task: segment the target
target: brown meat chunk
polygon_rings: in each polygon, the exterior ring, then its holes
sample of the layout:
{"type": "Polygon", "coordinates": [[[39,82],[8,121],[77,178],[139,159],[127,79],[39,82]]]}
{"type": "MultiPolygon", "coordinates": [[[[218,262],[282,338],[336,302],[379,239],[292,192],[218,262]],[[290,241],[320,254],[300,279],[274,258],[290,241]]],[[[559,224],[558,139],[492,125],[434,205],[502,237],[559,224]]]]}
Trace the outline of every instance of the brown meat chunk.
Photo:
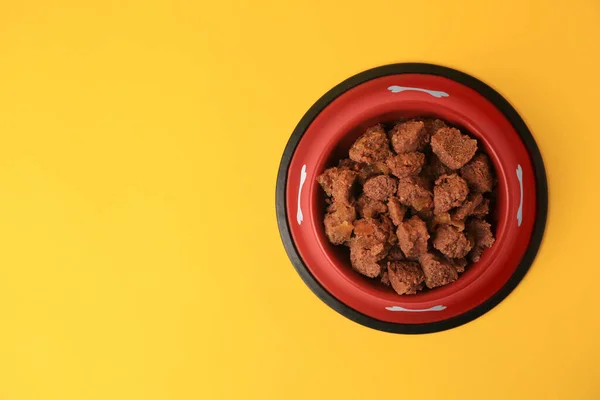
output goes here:
{"type": "Polygon", "coordinates": [[[320,175],[316,178],[318,182],[326,194],[327,196],[331,197],[333,193],[333,186],[336,179],[339,174],[339,172],[343,170],[342,168],[337,168],[333,167],[326,170],[320,175]]]}
{"type": "Polygon", "coordinates": [[[428,248],[428,240],[430,237],[425,222],[417,216],[413,216],[408,220],[399,225],[397,232],[398,240],[402,251],[407,258],[415,259],[426,252],[428,248]]]}
{"type": "Polygon", "coordinates": [[[354,228],[353,223],[356,219],[356,209],[352,206],[348,206],[337,202],[335,202],[329,206],[324,220],[325,232],[330,242],[337,245],[342,244],[350,240],[354,228]]]}
{"type": "Polygon", "coordinates": [[[356,208],[360,216],[364,218],[374,218],[383,213],[387,212],[388,209],[384,202],[372,199],[364,194],[361,194],[358,199],[356,203],[356,208]]]}
{"type": "Polygon", "coordinates": [[[388,232],[382,226],[381,222],[376,219],[370,218],[357,219],[354,224],[355,232],[355,240],[365,246],[369,246],[373,244],[386,242],[388,240],[387,236],[388,232]]]}
{"type": "Polygon", "coordinates": [[[389,248],[389,244],[388,244],[390,232],[389,227],[375,219],[365,218],[355,221],[354,226],[354,232],[355,236],[352,241],[351,247],[356,246],[367,250],[370,255],[374,257],[375,261],[378,261],[385,257],[389,248]]]}
{"type": "Polygon", "coordinates": [[[363,187],[364,194],[374,200],[385,201],[389,197],[395,194],[397,190],[397,181],[393,178],[386,175],[381,175],[370,178],[366,181],[363,187]]]}
{"type": "Polygon", "coordinates": [[[487,222],[483,220],[475,218],[467,222],[467,231],[471,239],[474,243],[473,249],[469,255],[473,262],[478,262],[485,248],[490,248],[494,244],[495,240],[491,231],[491,225],[487,222]]]}
{"type": "Polygon", "coordinates": [[[473,243],[461,232],[456,228],[450,225],[441,225],[436,232],[433,241],[433,247],[440,251],[444,255],[451,258],[461,258],[466,256],[473,247],[473,243]]]}
{"type": "Polygon", "coordinates": [[[391,222],[385,221],[381,221],[374,219],[366,218],[355,221],[354,230],[355,236],[350,243],[350,252],[351,264],[355,270],[364,275],[372,278],[379,276],[382,272],[382,267],[378,262],[387,256],[390,246],[391,222]]]}
{"type": "Polygon", "coordinates": [[[393,129],[390,132],[391,143],[395,152],[399,154],[420,151],[425,148],[430,139],[430,135],[425,127],[425,123],[422,121],[410,120],[412,121],[401,122],[395,125],[393,129]]]}
{"type": "Polygon", "coordinates": [[[409,294],[415,294],[417,291],[422,289],[425,278],[422,270],[418,263],[410,261],[391,261],[387,263],[387,269],[390,283],[393,289],[400,295],[409,294]]]}
{"type": "Polygon", "coordinates": [[[494,181],[492,169],[488,157],[482,153],[477,153],[471,161],[461,168],[460,172],[462,177],[466,180],[470,188],[475,191],[483,193],[492,191],[494,181]]]}
{"type": "Polygon", "coordinates": [[[455,281],[458,277],[458,273],[455,267],[448,261],[431,253],[427,253],[422,255],[419,259],[425,278],[425,283],[428,288],[433,288],[445,285],[455,281]]]}
{"type": "Polygon", "coordinates": [[[401,224],[403,220],[405,214],[407,210],[400,202],[400,200],[396,197],[390,197],[387,204],[387,208],[389,212],[389,215],[393,223],[397,226],[401,224]]]}
{"type": "Polygon", "coordinates": [[[357,221],[355,229],[355,237],[350,243],[350,257],[353,268],[360,273],[366,276],[373,278],[381,275],[384,271],[379,261],[385,258],[388,252],[390,246],[387,242],[390,236],[389,231],[386,231],[385,223],[380,223],[378,220],[367,219],[357,221]]]}
{"type": "Polygon", "coordinates": [[[450,175],[443,175],[435,182],[433,199],[434,201],[434,214],[439,214],[447,212],[453,208],[462,205],[466,198],[469,192],[467,184],[461,177],[456,174],[450,175]]]}
{"type": "Polygon", "coordinates": [[[411,177],[409,178],[404,178],[399,181],[397,194],[401,204],[412,207],[414,210],[419,211],[426,209],[431,209],[433,206],[433,195],[430,191],[423,187],[422,183],[416,178],[411,177]]]}
{"type": "Polygon", "coordinates": [[[465,220],[469,216],[473,214],[477,208],[482,202],[484,200],[481,193],[470,193],[468,197],[464,203],[458,208],[456,210],[453,215],[453,219],[458,220],[465,220]]]}
{"type": "Polygon", "coordinates": [[[383,162],[391,155],[391,151],[389,147],[389,140],[381,124],[379,124],[367,129],[363,135],[359,137],[349,150],[349,155],[351,159],[357,162],[372,164],[378,162],[383,162]]]}
{"type": "Polygon", "coordinates": [[[419,174],[425,162],[425,154],[418,152],[409,152],[390,157],[387,159],[386,163],[392,174],[400,178],[411,176],[415,176],[419,174]]]}
{"type": "Polygon", "coordinates": [[[446,166],[454,170],[458,169],[465,165],[474,155],[477,149],[477,141],[466,135],[461,134],[459,130],[454,128],[441,128],[431,138],[431,146],[433,151],[446,166]]]}
{"type": "Polygon", "coordinates": [[[350,259],[352,267],[358,272],[368,277],[373,278],[380,276],[382,269],[381,265],[378,262],[378,258],[371,253],[370,249],[363,247],[356,242],[351,242],[350,249],[350,259]]]}
{"type": "Polygon", "coordinates": [[[334,201],[339,202],[346,205],[350,205],[352,197],[352,190],[358,176],[357,172],[344,168],[333,167],[328,169],[316,179],[317,180],[327,195],[333,198],[334,201]]]}

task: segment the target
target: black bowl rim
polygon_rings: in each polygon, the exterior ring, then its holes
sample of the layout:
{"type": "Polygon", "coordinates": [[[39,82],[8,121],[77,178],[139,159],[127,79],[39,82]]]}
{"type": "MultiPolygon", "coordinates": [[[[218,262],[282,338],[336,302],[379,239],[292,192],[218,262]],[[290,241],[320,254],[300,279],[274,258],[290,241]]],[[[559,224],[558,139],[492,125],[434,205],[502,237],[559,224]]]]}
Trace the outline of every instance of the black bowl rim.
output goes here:
{"type": "Polygon", "coordinates": [[[297,272],[309,288],[325,303],[334,310],[353,321],[370,328],[391,333],[412,334],[421,334],[437,332],[457,327],[478,318],[496,306],[512,292],[525,276],[537,254],[541,244],[546,224],[548,208],[548,187],[545,169],[541,154],[531,133],[517,111],[499,93],[483,82],[467,74],[451,68],[425,63],[398,63],[381,66],[361,72],[345,80],[327,92],[307,111],[294,130],[286,146],[281,159],[276,184],[276,213],[279,231],[285,249],[297,272]],[[504,115],[512,125],[521,138],[527,149],[532,160],[536,184],[537,204],[536,216],[530,243],[518,267],[502,288],[486,301],[474,308],[460,315],[437,322],[417,324],[404,324],[382,321],[359,312],[344,304],[327,291],[314,277],[303,262],[293,242],[287,218],[285,192],[289,165],[298,144],[308,127],[320,112],[337,97],[354,87],[370,80],[390,75],[415,73],[443,76],[474,89],[494,104],[504,115]]]}

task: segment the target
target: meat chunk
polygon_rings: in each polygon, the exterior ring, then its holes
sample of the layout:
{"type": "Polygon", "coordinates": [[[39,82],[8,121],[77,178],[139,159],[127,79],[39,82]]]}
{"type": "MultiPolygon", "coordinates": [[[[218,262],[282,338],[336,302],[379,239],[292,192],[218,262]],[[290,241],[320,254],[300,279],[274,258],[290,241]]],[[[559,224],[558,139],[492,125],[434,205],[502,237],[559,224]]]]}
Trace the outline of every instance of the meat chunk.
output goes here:
{"type": "Polygon", "coordinates": [[[481,193],[470,193],[468,197],[464,203],[458,208],[456,210],[453,215],[453,219],[458,220],[465,220],[469,216],[473,214],[477,208],[483,201],[484,199],[481,193]]]}
{"type": "Polygon", "coordinates": [[[378,162],[384,162],[391,154],[388,138],[381,124],[378,124],[366,130],[364,134],[358,138],[349,151],[350,159],[357,162],[372,164],[378,162]]]}
{"type": "Polygon", "coordinates": [[[387,210],[389,211],[389,215],[394,225],[399,226],[402,222],[405,214],[407,210],[400,202],[400,200],[396,197],[389,197],[387,205],[387,210]]]}
{"type": "Polygon", "coordinates": [[[409,294],[415,294],[417,291],[422,289],[425,278],[422,270],[418,263],[410,261],[389,261],[387,264],[387,271],[392,288],[400,295],[409,294]]]}
{"type": "Polygon", "coordinates": [[[364,218],[374,218],[383,213],[387,212],[388,209],[384,202],[372,199],[364,194],[361,194],[358,199],[356,203],[356,208],[360,216],[364,218]]]}
{"type": "Polygon", "coordinates": [[[435,182],[433,199],[434,203],[434,214],[439,214],[447,212],[453,208],[462,205],[466,198],[469,192],[467,184],[461,177],[456,174],[450,175],[443,175],[435,182]]]}
{"type": "Polygon", "coordinates": [[[378,243],[385,243],[388,239],[388,232],[377,219],[369,218],[357,219],[354,224],[355,236],[355,241],[359,242],[362,245],[368,247],[378,243]]]}
{"type": "Polygon", "coordinates": [[[492,169],[488,158],[484,153],[479,153],[474,156],[472,160],[462,167],[460,171],[461,175],[467,182],[470,188],[474,191],[483,193],[492,191],[494,181],[492,169]]]}
{"type": "Polygon", "coordinates": [[[337,168],[333,167],[325,170],[322,174],[317,177],[318,182],[327,196],[331,197],[333,193],[333,186],[336,179],[340,171],[345,170],[345,168],[337,168]]]}
{"type": "Polygon", "coordinates": [[[428,246],[428,241],[430,237],[425,222],[417,216],[414,216],[400,224],[397,230],[398,241],[402,251],[407,258],[415,259],[427,252],[428,246]]]}
{"type": "Polygon", "coordinates": [[[466,135],[461,134],[459,130],[454,128],[441,128],[431,138],[431,147],[434,153],[438,156],[442,163],[451,169],[455,170],[464,166],[474,155],[477,149],[477,141],[466,135]]]}
{"type": "Polygon", "coordinates": [[[487,222],[483,220],[475,218],[467,222],[467,231],[474,244],[473,248],[469,255],[473,262],[478,262],[485,248],[490,248],[494,244],[495,240],[491,231],[491,225],[487,222]]]}
{"type": "Polygon", "coordinates": [[[423,186],[422,182],[418,179],[413,177],[401,179],[398,184],[398,190],[397,194],[401,204],[411,207],[415,210],[419,211],[433,208],[433,194],[423,186]]]}
{"type": "Polygon", "coordinates": [[[352,198],[353,187],[356,181],[358,173],[347,168],[332,167],[328,169],[316,179],[317,180],[327,195],[333,198],[334,201],[347,205],[350,205],[352,198]]]}
{"type": "Polygon", "coordinates": [[[375,258],[375,261],[379,261],[386,256],[389,248],[389,239],[390,231],[389,227],[384,224],[380,221],[370,218],[366,218],[355,221],[354,226],[354,232],[355,236],[352,241],[351,247],[357,246],[367,250],[369,254],[375,258]]]}
{"type": "Polygon", "coordinates": [[[369,249],[360,245],[356,242],[351,242],[350,249],[350,259],[352,267],[358,272],[368,277],[373,278],[379,276],[382,272],[382,268],[378,261],[378,257],[373,255],[369,249]]]}
{"type": "Polygon", "coordinates": [[[354,232],[355,236],[350,243],[350,257],[353,268],[360,273],[371,278],[379,276],[382,272],[382,268],[379,262],[387,256],[390,246],[391,222],[375,220],[370,218],[366,218],[355,221],[354,226],[354,232]]]}
{"type": "Polygon", "coordinates": [[[389,197],[395,194],[397,190],[397,181],[393,178],[386,175],[381,175],[370,178],[366,181],[363,187],[364,194],[374,200],[385,201],[389,197]]]}
{"type": "Polygon", "coordinates": [[[387,159],[386,163],[392,174],[400,178],[411,176],[415,176],[419,174],[425,162],[425,157],[423,153],[417,152],[409,152],[390,157],[387,159]]]}
{"type": "Polygon", "coordinates": [[[330,242],[337,245],[342,244],[350,240],[354,228],[353,223],[356,219],[356,209],[352,206],[348,206],[342,203],[334,202],[329,206],[324,220],[325,232],[330,242]]]}
{"type": "Polygon", "coordinates": [[[433,241],[433,247],[440,251],[444,255],[451,258],[461,258],[466,256],[473,247],[473,243],[467,238],[465,234],[461,232],[456,228],[450,225],[441,225],[436,232],[433,241]]]}
{"type": "Polygon", "coordinates": [[[422,121],[411,120],[411,121],[402,122],[395,125],[393,129],[390,132],[391,144],[394,151],[399,154],[420,151],[424,149],[429,142],[430,138],[429,133],[425,127],[425,123],[422,121]]]}
{"type": "Polygon", "coordinates": [[[458,277],[458,273],[455,267],[451,263],[446,260],[431,253],[426,253],[419,258],[419,262],[422,268],[425,278],[425,283],[428,288],[433,288],[445,285],[455,281],[458,277]]]}

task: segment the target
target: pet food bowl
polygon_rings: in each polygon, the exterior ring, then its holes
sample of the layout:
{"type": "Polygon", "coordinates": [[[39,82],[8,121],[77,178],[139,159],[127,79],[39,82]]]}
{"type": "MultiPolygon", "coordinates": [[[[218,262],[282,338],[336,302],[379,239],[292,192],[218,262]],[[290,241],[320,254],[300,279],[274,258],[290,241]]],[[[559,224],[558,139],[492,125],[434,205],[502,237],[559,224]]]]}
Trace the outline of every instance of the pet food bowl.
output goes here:
{"type": "Polygon", "coordinates": [[[529,268],[541,244],[547,213],[547,182],[543,163],[538,147],[524,122],[512,106],[497,92],[479,80],[456,70],[434,65],[410,63],[383,66],[360,73],[335,86],[312,106],[297,125],[284,151],[277,178],[276,205],[279,229],[286,250],[299,275],[315,294],[328,305],[351,320],[372,328],[394,333],[430,333],[455,327],[479,317],[501,302],[520,282],[529,268]],[[452,284],[411,295],[399,296],[391,289],[354,271],[350,265],[348,249],[328,242],[324,230],[323,220],[325,209],[324,195],[315,179],[327,168],[337,164],[338,160],[347,156],[349,148],[366,128],[380,122],[393,122],[401,118],[418,116],[440,118],[472,134],[484,148],[493,163],[498,181],[495,207],[493,213],[496,242],[452,284]]]}

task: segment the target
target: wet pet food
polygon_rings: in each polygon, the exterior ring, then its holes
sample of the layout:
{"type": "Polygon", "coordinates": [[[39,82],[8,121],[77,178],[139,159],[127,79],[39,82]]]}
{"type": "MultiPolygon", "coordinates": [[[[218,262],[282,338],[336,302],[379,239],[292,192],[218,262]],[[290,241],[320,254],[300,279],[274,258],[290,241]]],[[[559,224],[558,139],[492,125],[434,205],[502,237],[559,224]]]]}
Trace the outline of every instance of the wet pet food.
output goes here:
{"type": "Polygon", "coordinates": [[[400,122],[388,131],[380,124],[368,128],[349,149],[349,158],[340,160],[337,167],[328,168],[317,179],[323,190],[328,204],[324,218],[325,233],[331,244],[349,246],[350,262],[354,270],[367,277],[378,280],[401,295],[414,294],[426,288],[432,289],[456,281],[470,263],[477,262],[486,248],[491,247],[495,241],[489,220],[490,204],[494,194],[495,178],[490,160],[474,138],[441,120],[424,118],[400,122]]]}

